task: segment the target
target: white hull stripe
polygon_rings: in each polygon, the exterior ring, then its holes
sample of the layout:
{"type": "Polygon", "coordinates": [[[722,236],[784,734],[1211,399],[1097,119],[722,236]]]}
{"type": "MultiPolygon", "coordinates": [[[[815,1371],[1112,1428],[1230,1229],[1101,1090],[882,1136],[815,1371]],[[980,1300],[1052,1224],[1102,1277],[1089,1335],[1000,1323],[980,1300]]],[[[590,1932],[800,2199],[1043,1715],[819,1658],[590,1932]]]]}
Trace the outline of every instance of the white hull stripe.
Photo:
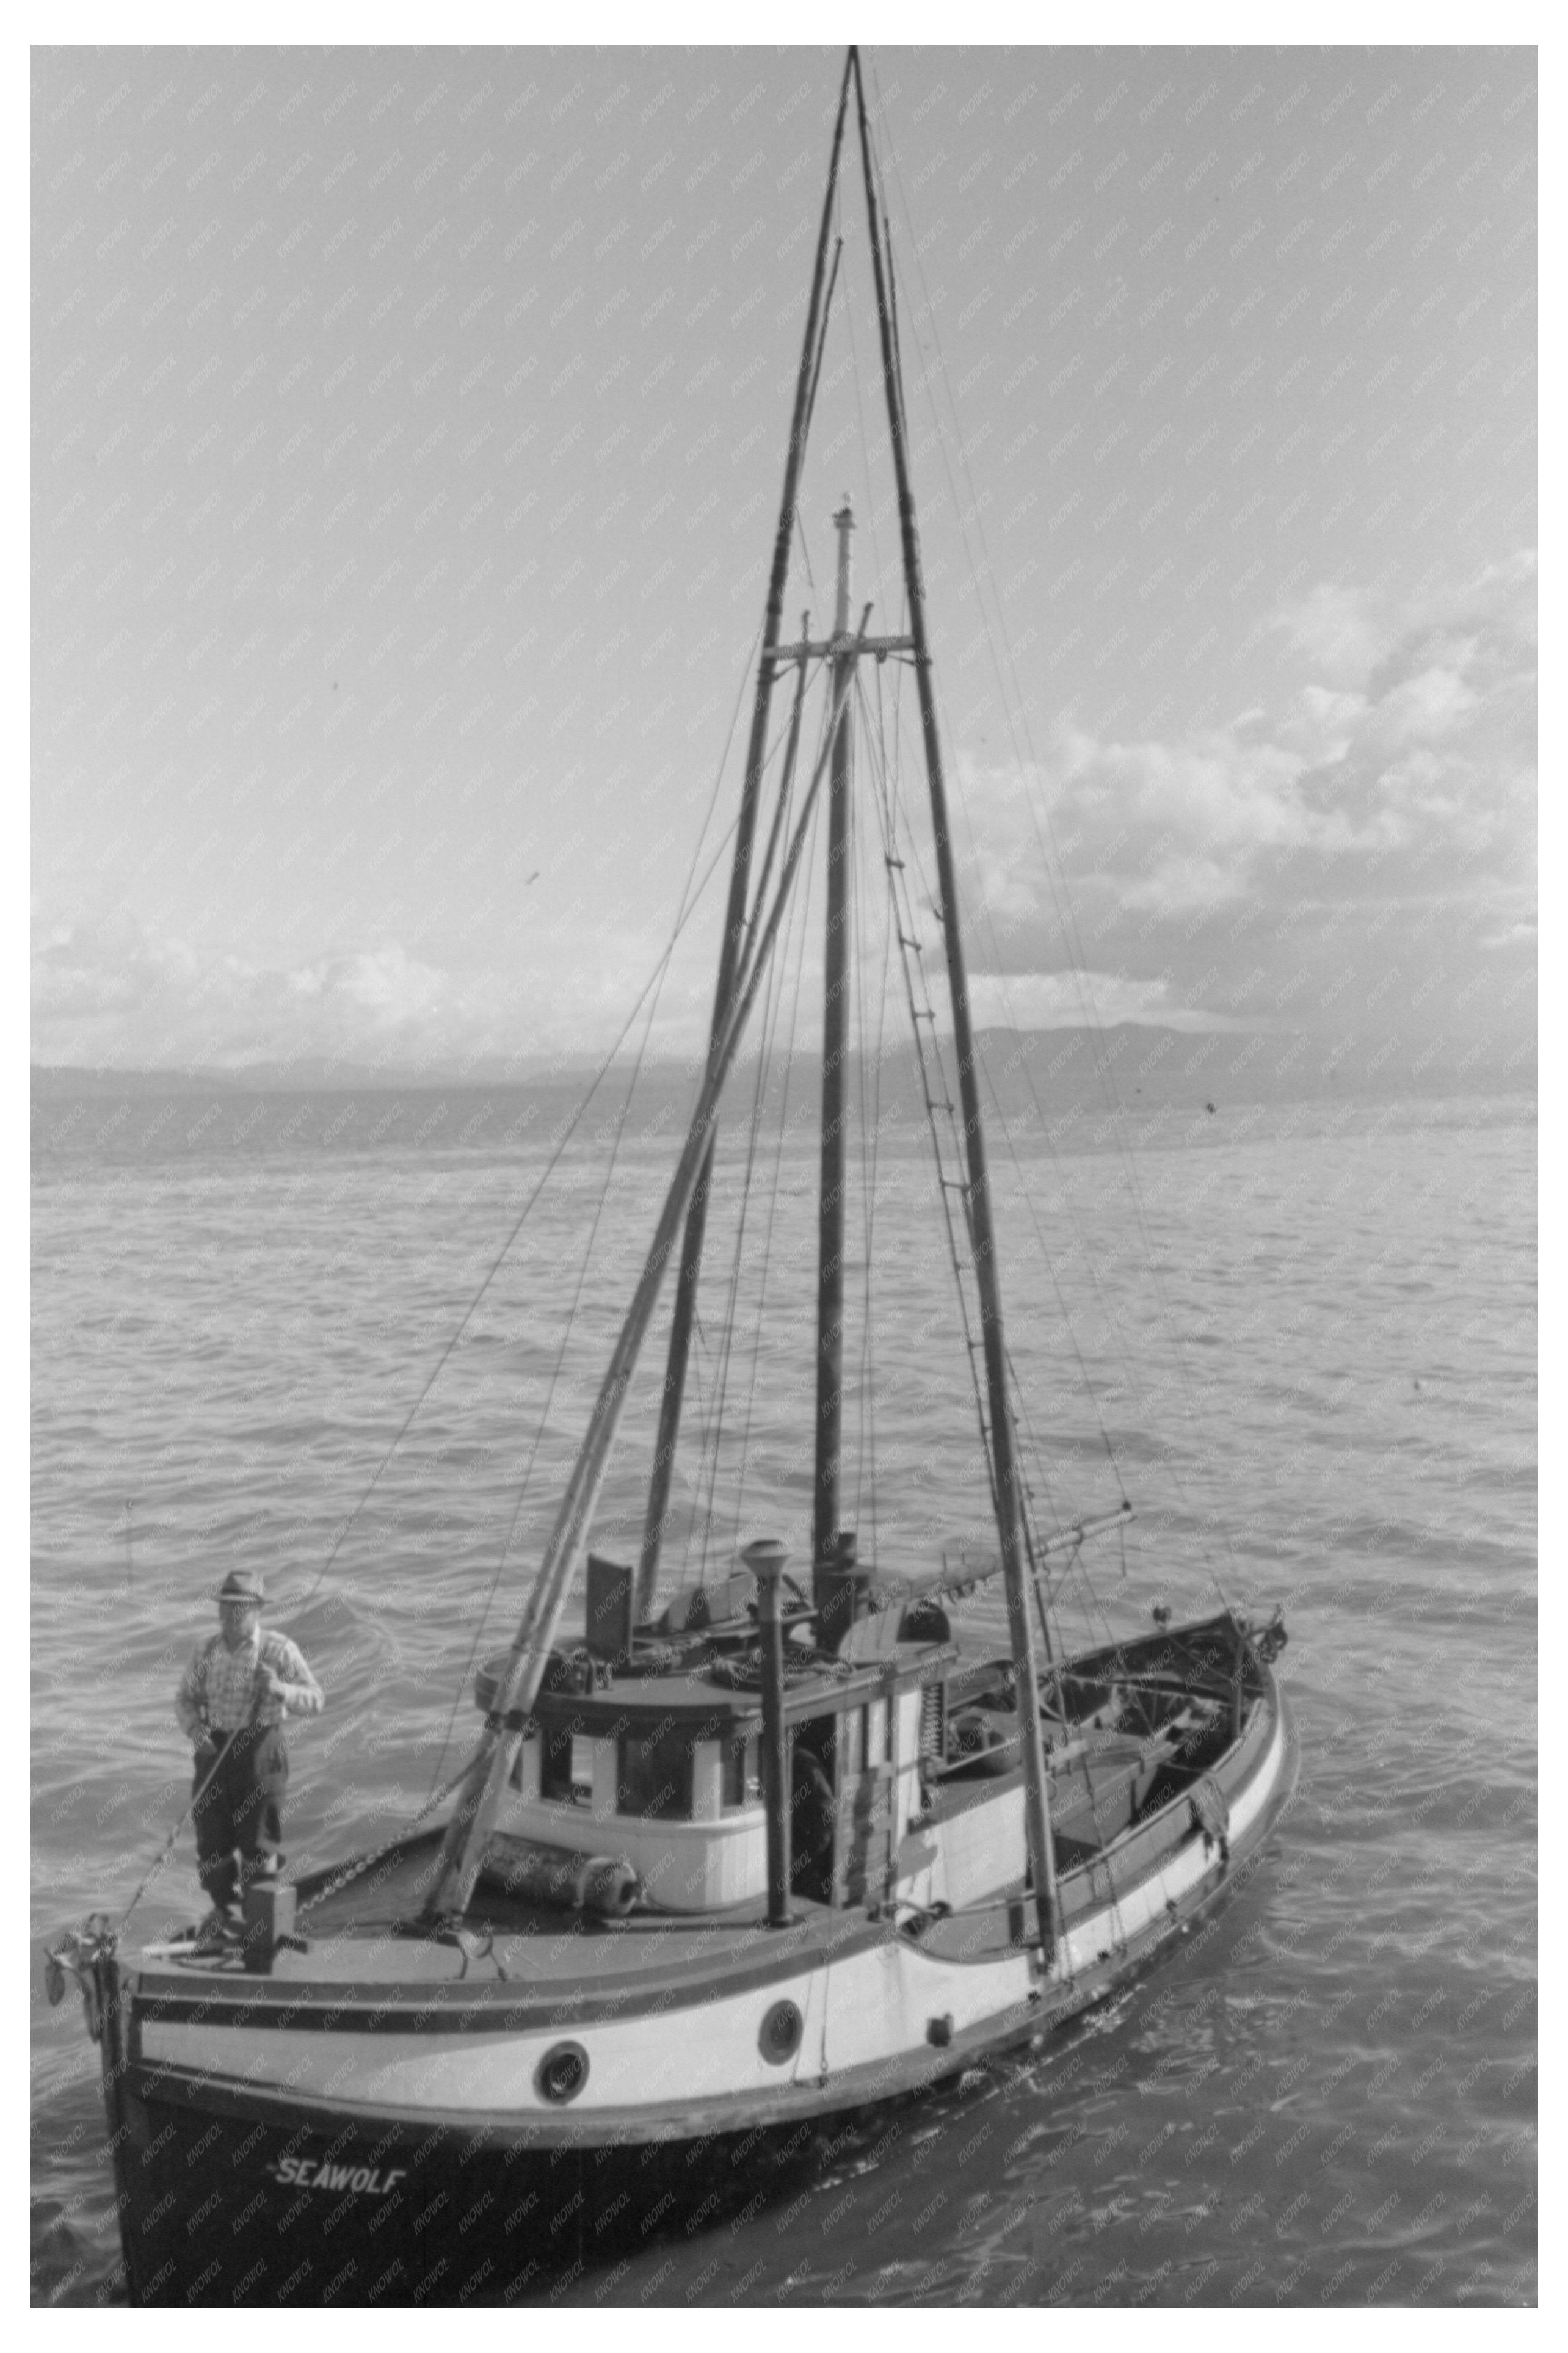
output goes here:
{"type": "MultiPolygon", "coordinates": [[[[1165,1863],[1110,1904],[1075,1925],[1064,1941],[1065,1948],[1052,1975],[1056,1980],[1079,1973],[1140,1936],[1154,1922],[1190,1897],[1214,1869],[1214,1859],[1204,1839],[1194,1837],[1174,1852],[1165,1863]]],[[[1232,1844],[1241,1843],[1267,1803],[1286,1759],[1286,1733],[1283,1713],[1277,1711],[1272,1740],[1262,1760],[1230,1808],[1229,1838],[1232,1844]]]]}
{"type": "MultiPolygon", "coordinates": [[[[1068,1991],[1070,1979],[1114,1958],[1193,1900],[1218,1867],[1202,1837],[1194,1835],[1157,1871],[1072,1927],[1044,1988],[1023,1948],[979,1960],[947,1958],[901,1936],[664,2015],[600,2019],[577,2029],[544,2028],[476,2037],[246,2027],[143,2017],[141,2058],[251,2089],[363,2110],[465,2114],[478,2125],[527,2115],[588,2119],[598,2111],[641,2112],[705,2101],[749,2098],[790,2085],[815,2085],[851,2068],[895,2063],[927,2049],[934,2020],[956,2040],[1021,2014],[1033,1994],[1068,1991]],[[541,2059],[569,2035],[588,2053],[588,2077],[567,2109],[546,2100],[535,2080],[541,2059]],[[765,2013],[785,1999],[797,2003],[804,2022],[799,2048],[780,2065],[764,2057],[758,2036],[765,2013]]],[[[1231,1807],[1230,1839],[1239,1844],[1271,1800],[1285,1761],[1287,1735],[1279,1711],[1268,1749],[1231,1807]]]]}

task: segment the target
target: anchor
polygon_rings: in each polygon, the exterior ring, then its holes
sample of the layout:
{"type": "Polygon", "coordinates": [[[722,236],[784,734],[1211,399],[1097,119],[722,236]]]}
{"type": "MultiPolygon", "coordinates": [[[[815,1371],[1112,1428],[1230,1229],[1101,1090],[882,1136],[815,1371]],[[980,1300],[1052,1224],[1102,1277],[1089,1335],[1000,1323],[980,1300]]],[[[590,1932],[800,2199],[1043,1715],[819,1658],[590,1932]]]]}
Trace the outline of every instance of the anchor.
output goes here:
{"type": "Polygon", "coordinates": [[[58,2007],[66,1994],[68,1973],[75,1978],[81,1990],[88,2032],[94,2044],[102,2041],[107,2005],[106,1975],[118,1952],[118,1932],[107,1913],[93,1913],[81,1927],[67,1930],[44,1949],[44,1983],[50,2007],[58,2007]]]}

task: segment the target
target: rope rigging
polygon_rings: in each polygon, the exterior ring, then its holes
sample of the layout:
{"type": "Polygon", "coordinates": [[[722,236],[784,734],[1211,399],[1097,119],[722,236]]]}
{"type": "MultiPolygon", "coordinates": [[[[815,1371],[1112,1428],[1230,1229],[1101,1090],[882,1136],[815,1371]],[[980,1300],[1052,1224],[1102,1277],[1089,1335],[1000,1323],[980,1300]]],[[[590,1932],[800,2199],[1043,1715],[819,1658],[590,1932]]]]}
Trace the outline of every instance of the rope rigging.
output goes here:
{"type": "MultiPolygon", "coordinates": [[[[935,1163],[938,1198],[941,1207],[992,1508],[996,1507],[995,1474],[979,1357],[978,1311],[972,1310],[953,1217],[952,1196],[956,1190],[967,1201],[967,1188],[959,1178],[947,1176],[939,1120],[945,1111],[952,1133],[956,1166],[962,1166],[951,1094],[941,1069],[936,1037],[936,1016],[926,987],[922,954],[907,886],[907,866],[898,853],[897,813],[888,789],[889,778],[883,771],[876,803],[882,828],[883,860],[888,882],[892,930],[897,938],[913,1040],[935,1163]],[[928,1057],[937,1060],[938,1079],[934,1089],[928,1057]]],[[[973,1237],[966,1223],[971,1280],[973,1265],[973,1237]]]]}
{"type": "MultiPolygon", "coordinates": [[[[791,993],[790,1056],[792,1060],[795,1015],[799,1005],[799,962],[805,944],[814,860],[808,860],[806,889],[789,906],[783,950],[770,968],[760,1031],[752,1116],[741,1186],[727,1307],[722,1330],[720,1361],[713,1397],[705,1407],[699,1398],[700,1461],[708,1461],[709,1471],[698,1577],[705,1575],[729,1367],[737,1322],[736,1303],[747,1214],[776,1027],[785,987],[784,976],[796,931],[797,985],[791,993]]],[[[765,871],[771,860],[773,844],[788,825],[793,805],[800,720],[805,684],[803,665],[791,724],[789,760],[781,776],[765,871]]],[[[735,1516],[737,1540],[762,1316],[760,1298],[753,1328],[752,1371],[740,1455],[740,1471],[735,1516]]],[[[770,1248],[779,1163],[776,1154],[768,1215],[768,1240],[770,1248]]],[[[688,1567],[695,1520],[688,1532],[683,1560],[683,1577],[688,1567]]],[[[820,760],[825,730],[820,733],[815,760],[820,760]]]]}
{"type": "MultiPolygon", "coordinates": [[[[799,903],[799,935],[794,941],[795,985],[789,995],[789,1019],[778,1128],[775,1143],[758,1282],[750,1368],[739,1448],[740,1460],[732,1533],[736,1545],[743,1526],[746,1483],[750,1457],[750,1439],[761,1353],[760,1337],[765,1319],[784,1145],[789,1130],[789,1096],[796,1061],[796,1030],[800,1000],[800,976],[808,931],[810,899],[809,887],[799,903]]],[[[769,1030],[769,1053],[782,1001],[785,957],[780,959],[773,1023],[769,1030]]],[[[787,937],[786,958],[790,945],[787,937]]]]}
{"type": "MultiPolygon", "coordinates": [[[[755,636],[742,669],[736,696],[694,859],[685,881],[676,923],[653,996],[616,1125],[613,1147],[595,1208],[543,1408],[535,1419],[534,1439],[505,1539],[501,1547],[476,1632],[455,1692],[435,1772],[439,1774],[468,1678],[483,1641],[484,1630],[526,1497],[540,1442],[546,1428],[591,1261],[593,1247],[619,1154],[626,1120],[651,1037],[671,952],[689,911],[687,902],[700,846],[712,818],[725,769],[727,765],[757,641],[755,636]]],[[[786,743],[784,779],[780,788],[781,802],[792,786],[799,733],[799,703],[783,735],[776,736],[765,757],[764,773],[770,766],[781,742],[786,743]]],[[[698,888],[698,898],[717,868],[718,860],[735,828],[731,825],[698,888]]]]}
{"type": "Polygon", "coordinates": [[[424,1384],[332,1546],[315,1578],[295,1608],[302,1610],[313,1599],[438,1380],[537,1203],[651,994],[655,1007],[680,937],[701,902],[734,833],[736,821],[727,826],[694,892],[690,884],[722,780],[721,764],[670,939],[637,996],[615,1039],[571,1114],[541,1174],[424,1384]]]}
{"type": "Polygon", "coordinates": [[[439,1777],[466,1684],[483,1641],[488,1619],[524,1506],[539,1450],[549,1418],[592,1259],[593,1250],[619,1158],[627,1119],[657,1012],[659,992],[654,993],[617,1119],[609,1159],[598,1194],[577,1267],[574,1293],[567,1313],[544,1403],[535,1418],[533,1440],[511,1515],[464,1666],[456,1684],[440,1749],[432,1776],[432,1787],[439,1777]]]}
{"type": "MultiPolygon", "coordinates": [[[[882,964],[875,995],[876,1033],[870,1060],[874,1077],[869,1118],[866,1099],[867,1060],[863,988],[856,992],[855,1006],[859,1057],[859,1087],[862,1136],[870,1140],[862,1155],[862,1201],[864,1271],[859,1389],[860,1417],[858,1436],[855,1521],[859,1523],[863,1494],[871,1523],[871,1557],[878,1556],[878,1532],[875,1407],[878,1369],[875,1353],[873,1278],[875,1262],[875,1211],[880,1171],[882,1076],[887,996],[887,976],[892,949],[892,926],[885,921],[882,929],[882,964]]],[[[865,822],[860,796],[853,802],[855,854],[860,872],[869,866],[861,839],[865,822]]]]}
{"type": "MultiPolygon", "coordinates": [[[[984,628],[983,633],[1018,774],[1023,778],[1042,774],[1030,730],[1027,708],[1014,669],[985,533],[982,505],[975,487],[917,238],[908,237],[922,299],[921,319],[934,356],[919,371],[984,628]],[[956,441],[968,496],[960,499],[949,453],[949,441],[956,441]],[[940,383],[954,428],[944,433],[933,386],[940,383]],[[971,517],[980,547],[978,562],[969,535],[971,517]],[[1006,663],[997,658],[1000,641],[1006,663]]],[[[1095,1069],[1112,1123],[1112,1134],[1130,1198],[1144,1257],[1155,1287],[1164,1328],[1171,1332],[1188,1417],[1196,1429],[1201,1419],[1187,1356],[1163,1285],[1135,1163],[1124,1128],[1110,1061],[1102,1050],[1094,1055],[1095,1069]]],[[[1065,865],[1052,836],[1049,808],[1042,815],[1035,795],[1025,788],[1024,799],[1058,923],[1070,950],[1068,968],[1085,1026],[1099,1044],[1105,1033],[1087,978],[1088,965],[1067,884],[1065,865]]],[[[1140,1411],[1147,1411],[1140,1377],[1123,1344],[1119,1324],[1107,1315],[1140,1411]]],[[[980,917],[991,938],[992,966],[1012,1023],[1004,971],[984,907],[980,917]]],[[[895,146],[889,159],[906,221],[911,216],[895,146]]],[[[878,163],[877,183],[891,273],[890,216],[878,163]]],[[[1049,1143],[1049,1133],[1027,1063],[1023,1071],[1035,1114],[1049,1143]]],[[[1181,1503],[1194,1510],[1174,1462],[1165,1464],[1181,1503]]],[[[1223,1603],[1230,1605],[1211,1561],[1208,1571],[1223,1603]]],[[[883,102],[874,63],[870,69],[880,116],[883,102]]],[[[892,322],[897,335],[896,303],[892,322]]]]}

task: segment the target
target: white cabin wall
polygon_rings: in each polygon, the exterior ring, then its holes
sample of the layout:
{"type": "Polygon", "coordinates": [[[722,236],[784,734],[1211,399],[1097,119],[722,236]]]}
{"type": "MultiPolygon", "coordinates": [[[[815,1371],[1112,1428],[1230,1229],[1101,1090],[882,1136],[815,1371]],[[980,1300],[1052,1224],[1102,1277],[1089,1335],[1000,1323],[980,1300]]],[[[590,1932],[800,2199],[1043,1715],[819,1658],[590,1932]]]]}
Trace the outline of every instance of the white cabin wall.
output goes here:
{"type": "Polygon", "coordinates": [[[494,1826],[498,1831],[557,1850],[627,1861],[639,1874],[660,1908],[684,1914],[754,1902],[767,1893],[766,1816],[758,1803],[698,1821],[673,1822],[615,1814],[613,1785],[608,1789],[609,1805],[602,1807],[598,1757],[593,1804],[539,1799],[537,1762],[526,1797],[509,1788],[494,1826]]]}
{"type": "Polygon", "coordinates": [[[618,1743],[613,1739],[596,1739],[591,1742],[593,1763],[592,1786],[592,1819],[596,1824],[604,1822],[616,1816],[618,1797],[618,1743]]]}
{"type": "Polygon", "coordinates": [[[918,1755],[922,1694],[918,1688],[898,1694],[894,1700],[895,1737],[894,1758],[895,1763],[894,1836],[895,1850],[913,1821],[918,1820],[923,1810],[918,1774],[918,1755]]]}
{"type": "Polygon", "coordinates": [[[694,1744],[693,1764],[693,1820],[701,1822],[717,1822],[723,1812],[723,1757],[721,1746],[717,1741],[700,1741],[694,1744]]]}

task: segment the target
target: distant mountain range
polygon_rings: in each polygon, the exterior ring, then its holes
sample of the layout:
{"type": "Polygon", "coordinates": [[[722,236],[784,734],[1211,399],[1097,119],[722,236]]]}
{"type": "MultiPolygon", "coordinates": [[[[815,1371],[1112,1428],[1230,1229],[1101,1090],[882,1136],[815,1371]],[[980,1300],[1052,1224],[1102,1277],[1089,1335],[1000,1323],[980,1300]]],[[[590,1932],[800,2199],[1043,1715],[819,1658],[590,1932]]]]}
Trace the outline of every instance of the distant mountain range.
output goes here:
{"type": "MultiPolygon", "coordinates": [[[[1533,1092],[1537,1076],[1536,1041],[1276,1034],[1255,1031],[1192,1031],[1120,1023],[1098,1032],[1081,1029],[984,1032],[980,1041],[994,1103],[1011,1118],[1162,1105],[1191,1108],[1335,1097],[1533,1092]]],[[[299,1095],[344,1097],[503,1093],[535,1102],[538,1114],[577,1103],[593,1074],[593,1064],[522,1058],[406,1071],[313,1059],[234,1068],[145,1071],[33,1066],[32,1098],[39,1107],[74,1101],[299,1095]]],[[[640,1121],[662,1105],[684,1106],[694,1095],[698,1073],[692,1064],[649,1062],[639,1073],[635,1097],[640,1121]]],[[[917,1085],[913,1052],[902,1044],[885,1058],[879,1081],[884,1099],[917,1085]]],[[[815,1082],[820,1057],[796,1054],[790,1092],[815,1082]]],[[[626,1085],[624,1062],[605,1082],[618,1102],[626,1085]]],[[[768,1092],[782,1088],[782,1067],[776,1057],[768,1092]]]]}

